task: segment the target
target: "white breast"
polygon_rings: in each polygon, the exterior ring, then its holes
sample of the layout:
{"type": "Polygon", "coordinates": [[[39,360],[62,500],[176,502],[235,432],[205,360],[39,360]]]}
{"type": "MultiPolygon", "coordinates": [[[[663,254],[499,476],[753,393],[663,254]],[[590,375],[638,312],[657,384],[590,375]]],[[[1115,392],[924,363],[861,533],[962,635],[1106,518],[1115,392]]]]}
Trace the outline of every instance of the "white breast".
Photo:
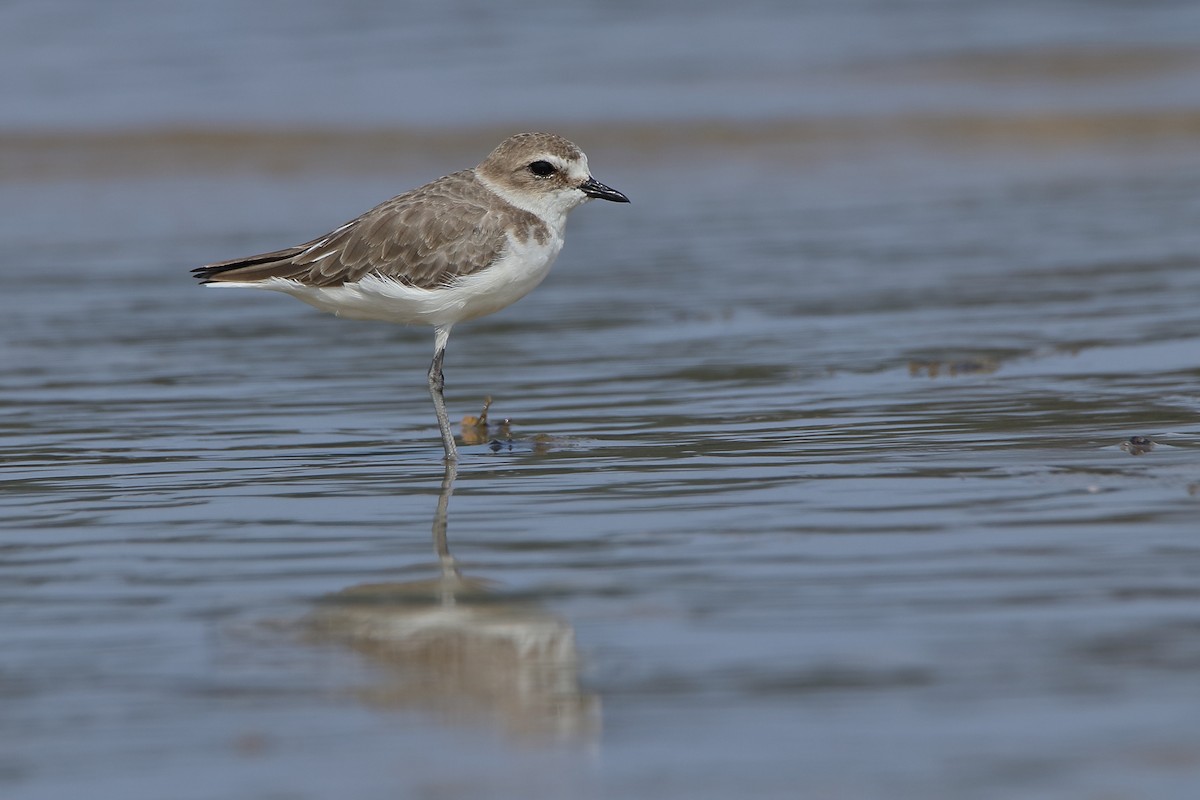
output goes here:
{"type": "Polygon", "coordinates": [[[539,285],[549,272],[563,245],[564,240],[561,232],[551,229],[549,239],[540,245],[533,236],[523,243],[509,236],[509,244],[501,258],[488,269],[462,278],[451,289],[443,290],[464,297],[464,315],[460,319],[472,319],[495,312],[519,300],[539,285]]]}

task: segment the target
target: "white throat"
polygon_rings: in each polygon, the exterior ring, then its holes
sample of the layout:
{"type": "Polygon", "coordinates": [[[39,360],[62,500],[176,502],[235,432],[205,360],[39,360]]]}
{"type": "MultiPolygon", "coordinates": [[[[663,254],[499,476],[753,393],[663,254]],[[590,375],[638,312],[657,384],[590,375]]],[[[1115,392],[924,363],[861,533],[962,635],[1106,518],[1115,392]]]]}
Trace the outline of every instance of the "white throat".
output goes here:
{"type": "Polygon", "coordinates": [[[587,196],[578,190],[564,190],[548,192],[531,192],[518,190],[503,186],[481,174],[477,169],[474,175],[483,185],[509,204],[532,214],[560,235],[565,228],[567,214],[573,209],[587,200],[587,196]]]}

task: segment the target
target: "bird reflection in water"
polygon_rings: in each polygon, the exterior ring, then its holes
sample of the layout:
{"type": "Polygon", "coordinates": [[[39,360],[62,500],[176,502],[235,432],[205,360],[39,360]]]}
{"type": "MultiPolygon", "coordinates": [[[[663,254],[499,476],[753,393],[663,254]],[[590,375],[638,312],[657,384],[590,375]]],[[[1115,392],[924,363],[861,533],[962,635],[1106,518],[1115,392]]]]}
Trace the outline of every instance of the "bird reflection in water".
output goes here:
{"type": "Polygon", "coordinates": [[[363,699],[376,707],[428,710],[447,721],[489,725],[519,736],[553,740],[592,739],[600,730],[599,700],[578,687],[579,660],[572,628],[566,621],[528,603],[506,599],[489,581],[464,576],[449,549],[447,534],[448,507],[456,476],[456,463],[447,462],[433,524],[433,537],[440,573],[431,580],[356,585],[322,599],[320,608],[311,616],[311,630],[320,640],[341,642],[390,668],[388,683],[363,691],[363,699]]]}

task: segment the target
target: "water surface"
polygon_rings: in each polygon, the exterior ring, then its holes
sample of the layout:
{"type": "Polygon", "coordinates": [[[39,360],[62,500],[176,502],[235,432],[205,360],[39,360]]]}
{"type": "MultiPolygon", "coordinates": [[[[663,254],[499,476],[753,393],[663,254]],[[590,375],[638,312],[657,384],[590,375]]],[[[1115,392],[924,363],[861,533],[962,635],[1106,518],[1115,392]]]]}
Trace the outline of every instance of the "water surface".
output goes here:
{"type": "MultiPolygon", "coordinates": [[[[752,5],[733,37],[721,12],[695,17],[693,59],[672,15],[567,8],[540,22],[547,31],[591,30],[621,44],[549,79],[544,98],[624,99],[612,115],[522,100],[466,118],[447,94],[416,122],[349,78],[414,68],[372,46],[401,28],[392,11],[368,2],[338,15],[249,16],[237,31],[220,10],[149,9],[143,29],[108,18],[62,25],[24,86],[0,133],[0,270],[0,525],[0,794],[17,798],[541,797],[1189,798],[1200,779],[1200,734],[1193,697],[1200,664],[1200,468],[1199,170],[1192,6],[1062,4],[941,4],[847,16],[818,4],[752,5]],[[425,384],[431,332],[332,319],[281,295],[200,289],[187,268],[311,238],[400,190],[477,161],[522,115],[548,121],[587,148],[596,176],[632,196],[632,206],[592,204],[573,214],[565,252],[545,285],[505,313],[456,328],[445,367],[451,413],[511,420],[465,443],[451,496],[425,384]],[[169,44],[268,50],[244,82],[169,44]],[[105,61],[105,75],[145,103],[54,76],[105,61]],[[326,79],[334,112],[312,116],[293,102],[326,79]],[[349,66],[330,74],[344,43],[366,31],[349,66]],[[93,24],[140,47],[84,36],[93,24]]],[[[513,56],[500,75],[526,78],[557,55],[518,56],[522,22],[502,18],[490,46],[513,56]]],[[[445,10],[403,34],[427,55],[467,23],[445,10]]],[[[40,30],[38,5],[10,5],[5,37],[40,30]]],[[[441,63],[425,90],[467,85],[441,63]]]]}

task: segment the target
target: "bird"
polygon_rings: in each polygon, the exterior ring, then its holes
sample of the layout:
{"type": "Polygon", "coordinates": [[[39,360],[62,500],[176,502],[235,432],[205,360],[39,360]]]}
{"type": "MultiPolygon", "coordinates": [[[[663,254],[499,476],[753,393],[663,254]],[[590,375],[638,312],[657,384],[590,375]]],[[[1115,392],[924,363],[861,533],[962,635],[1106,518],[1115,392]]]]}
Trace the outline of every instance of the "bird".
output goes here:
{"type": "Polygon", "coordinates": [[[450,174],[385,201],[360,216],[313,240],[280,250],[208,264],[191,271],[206,286],[266,289],[286,293],[319,309],[345,318],[433,326],[434,354],[427,377],[447,464],[457,462],[458,454],[445,403],[443,364],[450,331],[455,324],[499,311],[525,296],[545,278],[563,246],[567,213],[593,198],[629,204],[628,196],[592,178],[587,157],[576,144],[554,133],[528,132],[507,137],[478,166],[450,174]]]}

